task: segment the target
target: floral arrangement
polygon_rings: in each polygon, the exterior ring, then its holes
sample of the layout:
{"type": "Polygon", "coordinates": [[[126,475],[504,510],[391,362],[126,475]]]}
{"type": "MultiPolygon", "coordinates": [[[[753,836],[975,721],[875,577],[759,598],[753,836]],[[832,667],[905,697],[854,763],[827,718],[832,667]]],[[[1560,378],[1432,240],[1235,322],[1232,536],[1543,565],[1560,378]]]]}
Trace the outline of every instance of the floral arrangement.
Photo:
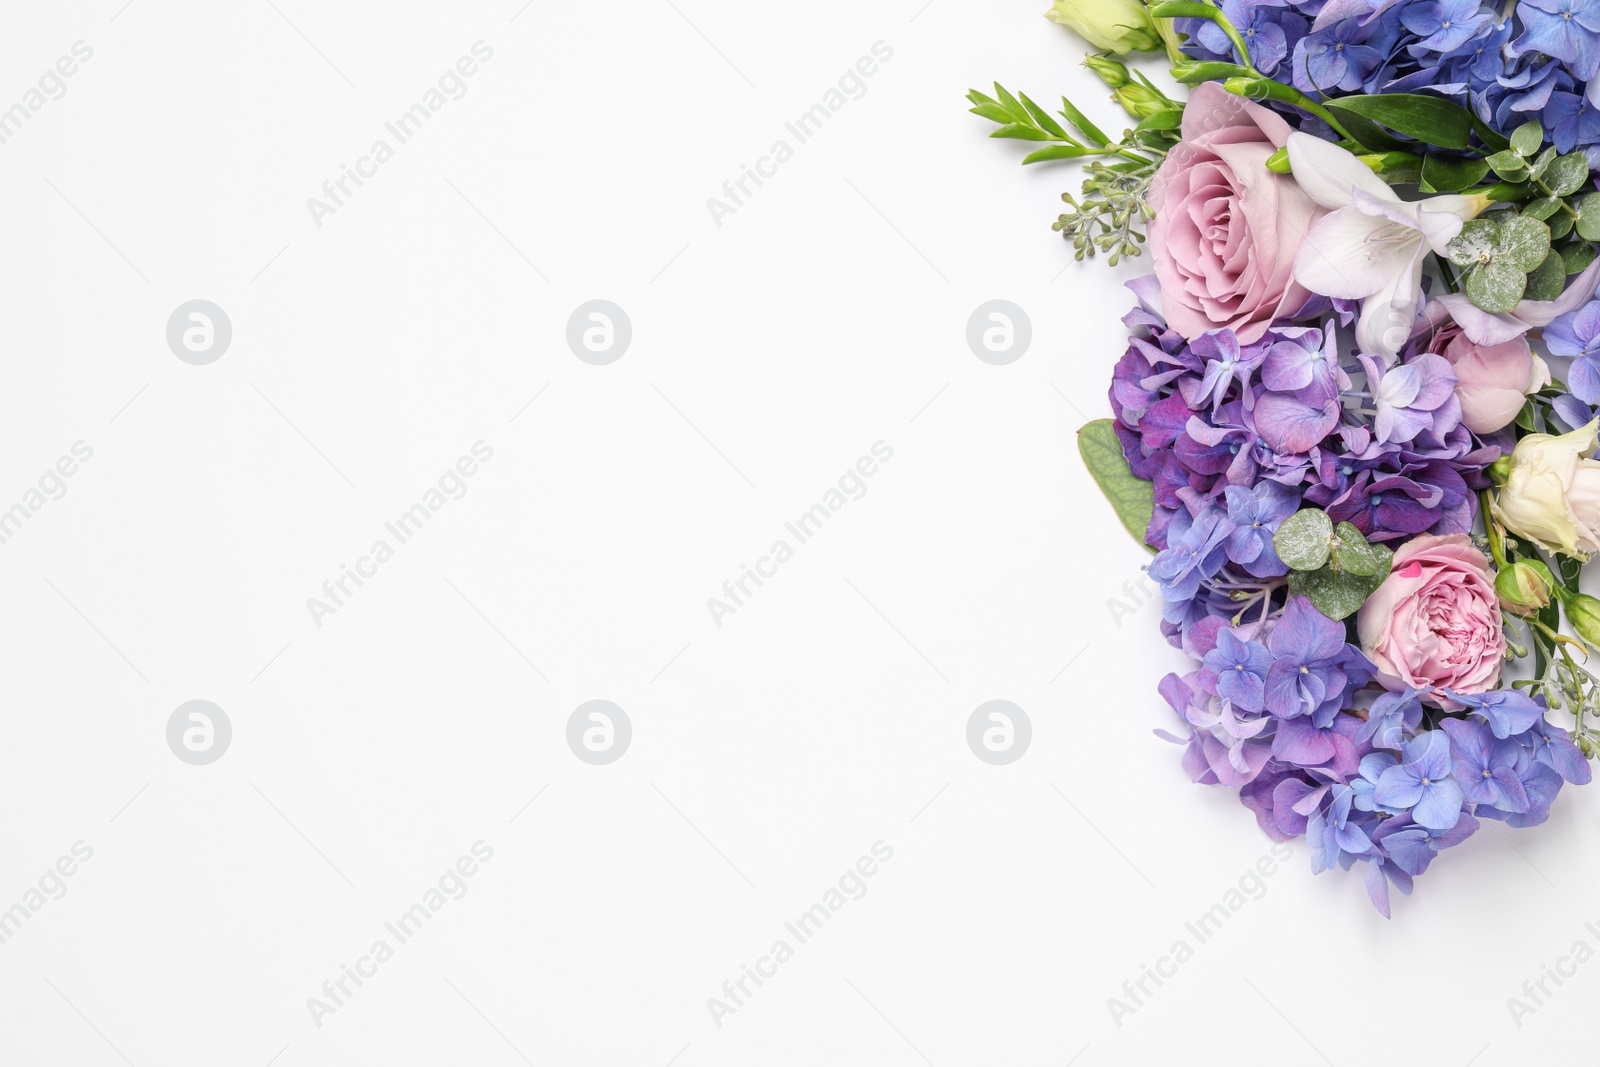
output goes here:
{"type": "Polygon", "coordinates": [[[1600,549],[1600,259],[1600,191],[1600,0],[1220,0],[1057,0],[1050,14],[1096,49],[1085,61],[1132,120],[1114,139],[1068,99],[1052,114],[1019,92],[969,93],[973,113],[998,125],[991,136],[1036,142],[1023,163],[1071,160],[1087,165],[1081,190],[1055,224],[1081,259],[1101,254],[1114,264],[1147,251],[1154,274],[1131,281],[1130,344],[1112,371],[1109,418],[1079,432],[1082,458],[1132,534],[1155,554],[1147,570],[1162,592],[1163,634],[1197,663],[1157,687],[1178,718],[1183,767],[1196,782],[1232,788],[1272,838],[1308,838],[1314,871],[1361,866],[1372,903],[1388,917],[1391,886],[1407,894],[1438,853],[1468,841],[1488,818],[1518,829],[1545,823],[1565,784],[1587,785],[1600,744],[1600,680],[1584,663],[1600,646],[1600,601],[1579,589],[1582,564],[1600,549]],[[1173,82],[1172,96],[1142,71],[1163,54],[1173,82]]]}

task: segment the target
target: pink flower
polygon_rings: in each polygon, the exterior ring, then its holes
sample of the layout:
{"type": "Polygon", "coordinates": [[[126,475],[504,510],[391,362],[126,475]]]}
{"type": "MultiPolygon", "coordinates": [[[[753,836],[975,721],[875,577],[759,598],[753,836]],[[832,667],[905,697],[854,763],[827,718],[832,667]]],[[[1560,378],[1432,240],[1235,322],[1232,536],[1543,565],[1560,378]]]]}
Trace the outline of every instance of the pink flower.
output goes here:
{"type": "Polygon", "coordinates": [[[1148,229],[1154,270],[1161,284],[1163,311],[1171,327],[1191,341],[1206,330],[1229,327],[1247,344],[1258,340],[1274,320],[1299,313],[1311,294],[1294,280],[1295,257],[1308,228],[1325,213],[1289,176],[1268,172],[1265,160],[1286,144],[1292,128],[1279,116],[1210,82],[1195,87],[1185,107],[1181,142],[1171,150],[1152,182],[1147,201],[1154,214],[1148,229]]]}
{"type": "Polygon", "coordinates": [[[1362,648],[1378,670],[1377,680],[1388,689],[1425,688],[1448,709],[1458,707],[1441,692],[1447,687],[1465,695],[1484,692],[1496,687],[1506,647],[1500,608],[1487,558],[1473,546],[1465,534],[1418,536],[1396,551],[1390,576],[1361,608],[1356,620],[1362,648]]]}
{"type": "Polygon", "coordinates": [[[1484,345],[1473,342],[1455,321],[1447,321],[1434,333],[1427,351],[1443,356],[1452,366],[1457,376],[1456,393],[1461,405],[1464,424],[1475,433],[1486,434],[1502,429],[1513,421],[1524,405],[1528,395],[1551,383],[1550,372],[1543,360],[1533,353],[1525,337],[1518,335],[1500,344],[1484,345]]]}

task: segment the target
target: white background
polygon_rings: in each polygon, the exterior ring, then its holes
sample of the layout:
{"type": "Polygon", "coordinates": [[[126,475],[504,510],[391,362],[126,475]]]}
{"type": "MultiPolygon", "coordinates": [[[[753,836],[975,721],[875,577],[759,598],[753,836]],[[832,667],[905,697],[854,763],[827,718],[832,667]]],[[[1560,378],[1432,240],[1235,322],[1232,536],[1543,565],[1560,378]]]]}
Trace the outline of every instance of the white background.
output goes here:
{"type": "Polygon", "coordinates": [[[0,24],[0,108],[12,105],[80,39],[94,55],[0,150],[4,225],[0,509],[14,505],[80,439],[94,455],[0,550],[5,666],[0,908],[10,907],[78,840],[94,854],[0,950],[0,1064],[540,1064],[1142,1064],[1173,1053],[1192,1063],[1524,1064],[1581,1047],[1600,968],[1586,966],[1518,1029],[1505,1001],[1570,950],[1595,918],[1597,793],[1567,790],[1546,827],[1509,833],[1496,824],[1439,861],[1387,922],[1369,907],[1358,876],[1311,876],[1306,846],[1205,945],[1186,932],[1270,847],[1232,793],[1187,782],[1154,684],[1185,661],[1159,638],[1153,604],[1121,617],[1146,559],[1095,493],[1074,451],[1076,426],[1102,414],[1131,272],[1079,265],[1049,228],[1072,171],[1017,166],[1025,146],[988,140],[961,95],[996,78],[1047,103],[1064,90],[1114,128],[1124,125],[1041,0],[834,0],[787,6],[712,0],[314,4],[301,0],[6,4],[0,24]],[[720,629],[705,605],[881,439],[894,459],[720,629]],[[305,205],[481,39],[494,57],[320,229],[305,205]],[[480,439],[494,459],[319,628],[306,605],[480,439]],[[705,205],[881,40],[893,59],[720,228],[705,205]],[[320,1027],[306,1005],[480,839],[494,858],[320,1027]],[[719,1027],[706,1006],[879,840],[894,850],[866,887],[719,1027]],[[1027,309],[1033,345],[1008,367],[979,362],[964,339],[972,309],[998,297],[1027,309]],[[1027,709],[1033,745],[1008,767],[979,762],[964,737],[974,707],[1001,697],[1027,709]],[[568,315],[596,297],[627,310],[633,344],[609,367],[580,362],[564,341],[568,315]],[[235,735],[219,762],[190,767],[166,746],[167,717],[197,697],[224,707],[235,735]],[[600,697],[626,709],[634,740],[611,766],[581,763],[564,739],[573,708],[600,697]],[[208,367],[179,362],[164,338],[169,314],[196,297],[226,309],[234,340],[208,367]],[[1195,956],[1118,1026],[1106,1002],[1182,938],[1195,956]]]}

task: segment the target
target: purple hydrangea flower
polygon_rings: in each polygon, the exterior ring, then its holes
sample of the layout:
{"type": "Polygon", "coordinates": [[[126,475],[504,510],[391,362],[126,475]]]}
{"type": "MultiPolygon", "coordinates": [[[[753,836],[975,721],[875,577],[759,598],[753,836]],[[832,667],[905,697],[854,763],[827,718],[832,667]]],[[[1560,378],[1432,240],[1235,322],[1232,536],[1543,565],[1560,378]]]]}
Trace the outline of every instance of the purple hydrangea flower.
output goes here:
{"type": "Polygon", "coordinates": [[[1439,724],[1451,740],[1452,773],[1468,803],[1489,805],[1522,814],[1529,809],[1529,799],[1515,768],[1522,750],[1513,742],[1495,739],[1485,723],[1448,717],[1439,724]]]}
{"type": "Polygon", "coordinates": [[[1267,648],[1258,642],[1242,639],[1235,630],[1226,628],[1218,631],[1216,647],[1204,657],[1204,665],[1215,677],[1215,691],[1243,711],[1263,712],[1263,693],[1265,680],[1273,659],[1267,648]]]}
{"type": "Polygon", "coordinates": [[[1299,508],[1300,496],[1292,490],[1273,481],[1260,481],[1251,490],[1238,485],[1228,485],[1224,493],[1229,521],[1234,528],[1223,546],[1229,559],[1257,578],[1284,576],[1288,570],[1278,557],[1273,542],[1273,536],[1281,523],[1299,508]]]}
{"type": "Polygon", "coordinates": [[[1470,709],[1489,723],[1495,738],[1502,740],[1524,732],[1543,720],[1543,708],[1523,691],[1511,687],[1478,694],[1463,694],[1447,689],[1446,694],[1456,702],[1470,709]]]}
{"type": "Polygon", "coordinates": [[[1449,362],[1440,355],[1424,353],[1401,365],[1385,369],[1379,360],[1364,354],[1358,358],[1366,370],[1369,388],[1375,404],[1376,414],[1373,429],[1375,440],[1381,444],[1412,441],[1426,428],[1442,439],[1461,422],[1462,412],[1455,390],[1458,379],[1449,362]]]}
{"type": "Polygon", "coordinates": [[[1573,395],[1590,406],[1600,402],[1600,301],[1593,301],[1576,311],[1559,316],[1545,328],[1544,339],[1552,355],[1570,357],[1574,359],[1568,374],[1568,383],[1573,395]]]}
{"type": "Polygon", "coordinates": [[[1318,727],[1327,726],[1342,705],[1346,693],[1366,683],[1374,671],[1364,655],[1345,642],[1345,626],[1324,616],[1304,597],[1292,598],[1270,634],[1269,645],[1275,658],[1264,685],[1265,708],[1282,719],[1310,715],[1318,727]]]}

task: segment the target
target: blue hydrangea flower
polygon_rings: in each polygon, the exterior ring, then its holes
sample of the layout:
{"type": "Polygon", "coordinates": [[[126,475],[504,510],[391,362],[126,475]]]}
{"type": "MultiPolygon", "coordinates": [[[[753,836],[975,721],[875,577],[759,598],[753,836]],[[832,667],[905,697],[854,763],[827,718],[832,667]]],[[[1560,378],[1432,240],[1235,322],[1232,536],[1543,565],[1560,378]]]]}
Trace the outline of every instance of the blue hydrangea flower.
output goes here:
{"type": "Polygon", "coordinates": [[[1234,629],[1226,628],[1218,631],[1216,647],[1204,657],[1204,666],[1216,675],[1215,688],[1218,694],[1242,710],[1260,713],[1263,709],[1263,693],[1265,680],[1273,659],[1265,646],[1257,642],[1241,638],[1234,629]]]}
{"type": "Polygon", "coordinates": [[[1403,738],[1416,731],[1421,722],[1423,711],[1421,699],[1429,690],[1421,688],[1408,688],[1403,690],[1384,693],[1376,698],[1368,711],[1368,717],[1356,739],[1361,742],[1371,741],[1375,747],[1399,751],[1403,746],[1403,738]]]}
{"type": "Polygon", "coordinates": [[[1543,708],[1523,691],[1510,687],[1479,694],[1462,694],[1446,688],[1446,695],[1488,721],[1495,738],[1502,740],[1524,732],[1543,719],[1543,708]]]}
{"type": "Polygon", "coordinates": [[[1600,114],[1585,96],[1563,91],[1552,92],[1541,116],[1542,122],[1559,152],[1568,153],[1577,147],[1600,143],[1600,114]]]}
{"type": "Polygon", "coordinates": [[[1454,826],[1448,830],[1437,831],[1415,824],[1409,815],[1403,815],[1384,821],[1372,834],[1374,844],[1385,853],[1393,863],[1406,873],[1414,876],[1422,874],[1440,850],[1459,844],[1475,832],[1481,824],[1472,815],[1463,813],[1454,826]]]}
{"type": "Polygon", "coordinates": [[[1275,659],[1268,673],[1264,690],[1265,708],[1282,719],[1311,716],[1316,727],[1327,727],[1342,705],[1345,695],[1364,684],[1373,674],[1369,660],[1345,641],[1345,626],[1320,613],[1305,596],[1292,599],[1270,634],[1269,645],[1275,659]]]}
{"type": "Polygon", "coordinates": [[[1491,805],[1508,811],[1523,813],[1529,809],[1529,800],[1521,779],[1514,771],[1522,748],[1513,742],[1495,739],[1485,722],[1448,718],[1439,723],[1451,740],[1452,772],[1468,803],[1491,805]]]}
{"type": "Polygon", "coordinates": [[[1374,791],[1374,802],[1387,809],[1408,810],[1417,825],[1436,830],[1446,830],[1455,826],[1461,815],[1463,793],[1458,783],[1451,776],[1451,748],[1448,735],[1438,729],[1420,734],[1404,746],[1402,762],[1383,772],[1374,791]]]}
{"type": "Polygon", "coordinates": [[[1287,574],[1288,568],[1281,562],[1274,547],[1273,536],[1281,523],[1299,508],[1301,498],[1297,492],[1275,482],[1263,480],[1250,489],[1237,485],[1228,485],[1224,492],[1229,522],[1235,527],[1223,545],[1229,560],[1242,567],[1255,577],[1277,577],[1287,574]]]}
{"type": "Polygon", "coordinates": [[[1568,384],[1573,394],[1586,404],[1593,405],[1600,401],[1600,301],[1594,301],[1575,311],[1559,316],[1546,327],[1544,337],[1551,354],[1574,358],[1568,375],[1568,384]]]}
{"type": "Polygon", "coordinates": [[[1313,32],[1297,44],[1294,55],[1294,84],[1303,91],[1311,93],[1334,91],[1351,92],[1357,90],[1384,63],[1384,53],[1366,44],[1372,30],[1351,17],[1313,32]]]}
{"type": "Polygon", "coordinates": [[[1591,80],[1600,69],[1600,7],[1591,0],[1521,0],[1515,12],[1523,24],[1523,32],[1509,49],[1513,57],[1532,52],[1540,52],[1563,61],[1574,76],[1583,81],[1591,80]]]}
{"type": "Polygon", "coordinates": [[[1416,46],[1440,53],[1450,52],[1469,42],[1484,24],[1492,20],[1492,14],[1480,8],[1479,0],[1420,0],[1401,10],[1400,20],[1407,29],[1423,38],[1416,46]]]}

